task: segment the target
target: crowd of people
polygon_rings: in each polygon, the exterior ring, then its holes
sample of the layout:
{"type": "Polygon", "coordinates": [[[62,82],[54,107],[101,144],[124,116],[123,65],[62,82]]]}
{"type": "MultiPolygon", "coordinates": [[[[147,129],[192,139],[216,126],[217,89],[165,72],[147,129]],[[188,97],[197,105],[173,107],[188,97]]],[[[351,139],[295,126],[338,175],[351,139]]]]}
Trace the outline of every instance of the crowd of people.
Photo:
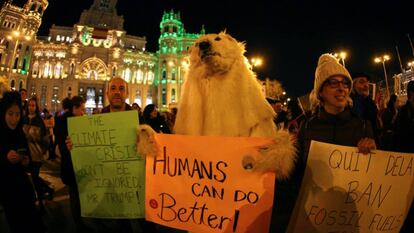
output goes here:
{"type": "MultiPolygon", "coordinates": [[[[276,183],[275,198],[280,204],[274,207],[270,232],[285,232],[298,195],[308,156],[310,144],[312,140],[341,145],[357,147],[362,154],[377,149],[414,153],[414,91],[414,80],[407,84],[407,102],[402,106],[398,106],[397,95],[391,95],[385,109],[379,108],[369,95],[369,75],[362,73],[351,74],[335,58],[328,54],[324,54],[320,57],[315,74],[314,87],[310,95],[312,111],[304,111],[297,99],[288,102],[287,110],[283,109],[281,101],[269,98],[268,102],[274,108],[276,115],[274,122],[278,129],[285,129],[294,134],[297,141],[298,159],[291,178],[276,183]]],[[[6,218],[12,233],[21,232],[47,232],[47,227],[42,223],[41,216],[44,198],[53,198],[53,188],[49,187],[39,176],[39,172],[45,159],[56,159],[55,150],[57,145],[61,158],[61,179],[69,188],[70,204],[72,216],[77,228],[77,232],[91,232],[80,213],[79,193],[71,158],[72,143],[68,135],[67,121],[69,117],[81,116],[85,114],[85,100],[79,96],[63,99],[62,104],[63,111],[53,118],[47,110],[40,111],[38,101],[35,96],[27,98],[27,93],[24,89],[19,92],[11,91],[2,92],[0,103],[0,186],[0,203],[3,207],[6,218]]],[[[110,104],[99,111],[94,111],[94,114],[136,110],[138,114],[140,124],[148,124],[155,132],[171,134],[177,109],[163,116],[154,104],[146,105],[143,111],[138,104],[129,105],[125,101],[128,95],[128,84],[121,77],[115,77],[109,81],[106,94],[110,104]]],[[[131,220],[125,219],[113,220],[119,232],[132,233],[131,220]]],[[[157,232],[160,226],[139,218],[139,224],[144,232],[157,232]]],[[[413,232],[413,214],[411,209],[401,232],[413,232]]],[[[98,224],[98,232],[113,232],[113,229],[106,229],[104,224],[98,224]]],[[[96,219],[97,222],[110,220],[96,219]]],[[[169,229],[175,232],[180,231],[169,229]]]]}

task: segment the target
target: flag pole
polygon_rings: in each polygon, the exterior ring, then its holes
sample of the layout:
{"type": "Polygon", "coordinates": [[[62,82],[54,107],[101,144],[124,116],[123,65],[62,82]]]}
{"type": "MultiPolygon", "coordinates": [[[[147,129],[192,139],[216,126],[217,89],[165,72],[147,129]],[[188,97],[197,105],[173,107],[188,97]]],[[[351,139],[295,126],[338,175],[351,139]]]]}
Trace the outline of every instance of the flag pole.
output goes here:
{"type": "Polygon", "coordinates": [[[410,46],[412,50],[413,58],[414,56],[414,49],[410,36],[410,34],[407,34],[407,36],[409,40],[410,46]]]}
{"type": "Polygon", "coordinates": [[[395,46],[397,54],[397,56],[398,58],[401,71],[403,74],[404,71],[400,55],[399,51],[398,46],[395,46]]]}

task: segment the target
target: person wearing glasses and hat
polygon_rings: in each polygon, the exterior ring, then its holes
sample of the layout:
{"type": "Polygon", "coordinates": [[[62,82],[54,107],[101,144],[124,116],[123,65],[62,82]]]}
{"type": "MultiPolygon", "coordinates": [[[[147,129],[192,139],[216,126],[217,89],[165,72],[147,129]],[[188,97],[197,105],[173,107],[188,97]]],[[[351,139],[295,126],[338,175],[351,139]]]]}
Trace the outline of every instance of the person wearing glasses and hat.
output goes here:
{"type": "Polygon", "coordinates": [[[336,58],[329,54],[324,54],[320,56],[315,73],[314,88],[310,95],[310,100],[313,107],[318,108],[318,113],[305,122],[302,126],[299,133],[300,139],[299,143],[303,146],[303,159],[305,163],[306,161],[311,139],[323,142],[347,146],[354,146],[359,148],[359,151],[365,154],[376,148],[376,145],[370,121],[362,119],[351,110],[352,101],[350,95],[353,86],[353,82],[351,76],[346,68],[339,63],[336,58]]]}
{"type": "Polygon", "coordinates": [[[324,54],[320,56],[315,73],[314,88],[310,95],[310,100],[313,108],[317,109],[316,113],[308,119],[302,122],[299,131],[297,144],[298,146],[298,158],[293,175],[287,180],[283,184],[279,184],[279,193],[274,194],[284,201],[278,202],[279,206],[275,214],[280,220],[272,221],[271,232],[285,232],[286,225],[289,221],[290,214],[293,210],[298,195],[307,161],[311,141],[314,140],[322,142],[340,145],[358,147],[359,151],[365,154],[376,148],[371,126],[369,121],[365,121],[360,118],[350,110],[351,99],[350,94],[352,87],[352,80],[348,70],[339,63],[336,58],[329,54],[324,54]],[[284,214],[287,220],[279,216],[284,214]]]}

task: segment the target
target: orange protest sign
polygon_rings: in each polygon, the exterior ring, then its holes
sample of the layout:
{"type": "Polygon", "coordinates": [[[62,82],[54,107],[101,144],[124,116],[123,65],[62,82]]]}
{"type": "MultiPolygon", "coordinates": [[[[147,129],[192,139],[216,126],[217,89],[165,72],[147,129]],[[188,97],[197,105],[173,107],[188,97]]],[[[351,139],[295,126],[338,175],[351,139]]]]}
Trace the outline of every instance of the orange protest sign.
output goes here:
{"type": "Polygon", "coordinates": [[[272,210],[275,174],[271,173],[264,174],[244,169],[242,165],[243,157],[247,156],[251,158],[261,156],[258,149],[262,146],[272,143],[270,139],[233,137],[207,137],[157,134],[156,139],[161,149],[157,157],[148,157],[146,163],[146,203],[145,207],[146,219],[170,227],[197,232],[268,232],[272,210]]]}

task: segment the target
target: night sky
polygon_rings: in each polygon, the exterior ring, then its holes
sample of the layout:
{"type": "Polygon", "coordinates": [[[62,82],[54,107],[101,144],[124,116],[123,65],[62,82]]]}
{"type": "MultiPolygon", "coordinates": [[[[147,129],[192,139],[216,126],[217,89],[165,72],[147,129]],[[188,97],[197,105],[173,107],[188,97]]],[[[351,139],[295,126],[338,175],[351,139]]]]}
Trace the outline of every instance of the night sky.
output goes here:
{"type": "MultiPolygon", "coordinates": [[[[287,0],[283,1],[271,0],[242,1],[212,0],[207,1],[189,0],[119,0],[117,5],[118,15],[123,15],[125,20],[124,27],[128,34],[147,37],[147,51],[156,52],[158,45],[158,38],[160,33],[159,24],[164,10],[168,11],[172,9],[181,12],[181,17],[187,32],[199,32],[203,24],[208,33],[215,33],[226,29],[228,33],[240,41],[245,41],[247,46],[247,57],[258,55],[262,56],[265,61],[264,66],[256,69],[260,77],[267,77],[280,80],[290,95],[302,95],[310,91],[313,86],[314,73],[319,55],[323,53],[344,50],[348,52],[348,57],[344,62],[351,73],[361,71],[368,73],[375,79],[384,79],[382,65],[373,63],[374,57],[387,53],[391,55],[391,60],[386,64],[389,77],[399,72],[400,68],[395,47],[398,46],[402,60],[403,66],[414,59],[407,35],[409,33],[414,41],[414,9],[405,2],[396,0],[390,1],[368,1],[302,0],[287,0]]],[[[94,0],[50,0],[48,8],[45,13],[39,35],[47,35],[52,24],[63,26],[71,26],[78,21],[82,10],[90,7],[94,0]]],[[[15,4],[20,5],[23,0],[15,0],[15,4]]]]}

